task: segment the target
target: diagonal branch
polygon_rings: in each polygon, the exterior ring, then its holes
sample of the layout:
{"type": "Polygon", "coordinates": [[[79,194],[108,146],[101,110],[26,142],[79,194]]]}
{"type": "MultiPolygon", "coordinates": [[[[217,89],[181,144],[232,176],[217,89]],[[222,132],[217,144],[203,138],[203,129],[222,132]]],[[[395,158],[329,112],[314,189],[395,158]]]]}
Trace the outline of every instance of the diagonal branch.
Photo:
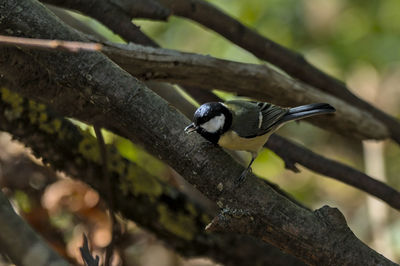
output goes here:
{"type": "MultiPolygon", "coordinates": [[[[342,249],[335,249],[326,242],[326,239],[316,239],[312,236],[321,234],[329,238],[329,234],[335,235],[339,234],[339,230],[334,230],[330,227],[324,227],[330,218],[323,219],[319,222],[311,213],[306,215],[303,208],[297,209],[286,200],[277,194],[262,182],[258,182],[254,183],[254,176],[249,177],[246,183],[239,189],[235,191],[231,190],[233,184],[230,177],[235,176],[240,173],[241,168],[229,160],[223,152],[209,146],[205,146],[201,144],[202,140],[197,138],[195,142],[196,143],[179,143],[180,150],[178,152],[180,158],[176,159],[178,155],[171,148],[167,151],[169,156],[174,156],[170,162],[175,169],[181,167],[180,171],[188,171],[187,175],[197,172],[194,177],[198,180],[191,180],[206,194],[228,210],[225,214],[236,219],[241,217],[247,220],[241,220],[241,224],[248,222],[248,218],[258,224],[253,228],[260,228],[260,222],[268,227],[272,226],[274,234],[268,238],[262,237],[264,241],[273,239],[273,243],[291,253],[299,256],[310,263],[316,264],[326,262],[326,258],[330,256],[337,258],[335,261],[340,263],[344,258],[351,258],[353,262],[368,265],[367,261],[375,260],[386,265],[387,260],[368,249],[359,242],[354,237],[348,229],[340,234],[342,238],[332,238],[332,246],[342,246],[335,243],[345,237],[349,239],[347,245],[352,245],[356,255],[360,252],[361,256],[354,256],[347,253],[342,254],[342,249]],[[188,154],[187,149],[188,144],[190,148],[193,145],[199,145],[199,150],[189,149],[194,159],[197,158],[191,166],[187,166],[182,169],[182,163],[187,164],[185,154],[188,154]],[[301,247],[303,251],[308,250],[306,254],[310,254],[317,250],[317,254],[320,254],[319,258],[312,257],[312,261],[305,255],[300,255],[295,252],[301,247]],[[233,169],[225,169],[226,174],[217,172],[221,169],[217,164],[231,164],[233,169]],[[282,236],[279,232],[284,232],[286,227],[295,228],[297,233],[288,235],[285,233],[282,236]],[[303,238],[312,239],[313,245],[309,244],[304,250],[303,238]],[[211,173],[218,173],[222,175],[222,178],[211,173]],[[175,160],[180,160],[179,163],[174,165],[175,160]],[[265,209],[264,204],[271,206],[265,209]],[[237,197],[237,195],[242,195],[245,197],[237,197]],[[300,246],[295,245],[299,241],[300,246]],[[265,214],[261,215],[262,209],[265,214]],[[206,178],[211,175],[213,178],[206,178]],[[207,167],[204,167],[205,163],[207,163],[207,167]],[[213,156],[216,152],[217,156],[213,156]],[[202,158],[198,156],[206,156],[202,158]],[[307,222],[303,222],[305,218],[307,222]],[[318,225],[314,225],[317,221],[318,225]],[[300,235],[301,239],[297,239],[300,235]],[[184,148],[186,152],[181,149],[184,148]],[[271,225],[268,224],[272,221],[271,225]],[[215,191],[209,191],[215,189],[215,191]],[[199,154],[206,153],[203,155],[199,154]],[[302,235],[308,233],[307,235],[302,235]]],[[[144,215],[133,214],[130,207],[133,200],[122,199],[118,201],[117,207],[122,208],[124,214],[137,220],[144,215]],[[131,202],[127,205],[123,203],[131,202]]],[[[19,132],[27,135],[30,145],[37,144],[42,148],[43,139],[39,140],[33,132],[25,130],[19,132]]],[[[87,106],[84,113],[94,114],[99,112],[92,108],[87,106]]],[[[76,108],[76,105],[68,104],[70,110],[63,109],[62,111],[70,113],[75,112],[70,109],[76,108]]],[[[84,117],[90,120],[86,115],[79,112],[74,114],[77,118],[84,117]]],[[[51,86],[41,88],[44,90],[50,90],[55,88],[54,84],[51,86]]],[[[35,83],[31,83],[32,88],[24,88],[30,90],[37,87],[35,83]]],[[[155,210],[158,208],[146,207],[146,213],[150,210],[155,210]]],[[[56,98],[52,98],[55,104],[62,103],[56,98]]],[[[94,179],[86,175],[92,185],[94,179]]],[[[12,112],[1,112],[11,117],[12,112]]],[[[256,235],[249,230],[247,233],[259,237],[262,235],[256,235]]],[[[18,129],[19,127],[11,125],[10,129],[18,129]]],[[[57,156],[54,157],[64,161],[69,161],[57,156]]],[[[21,80],[21,84],[27,84],[26,80],[21,80]]],[[[55,150],[48,153],[55,156],[55,150]]],[[[112,123],[123,120],[117,118],[112,123]]],[[[46,96],[42,94],[41,99],[43,100],[46,96]]],[[[68,149],[73,150],[70,143],[68,149]]],[[[22,64],[28,65],[28,60],[22,64]]],[[[93,119],[99,123],[99,118],[93,119]]],[[[248,223],[249,227],[255,225],[248,223]]],[[[134,114],[136,112],[124,112],[134,114]]],[[[176,143],[170,145],[176,147],[176,143]]],[[[88,166],[84,166],[85,172],[88,166]]],[[[112,120],[110,117],[104,119],[112,120]]],[[[135,204],[136,207],[142,204],[135,204]]],[[[239,233],[246,233],[243,230],[239,233]]],[[[160,134],[155,136],[159,138],[160,134]]],[[[168,121],[170,124],[173,120],[168,121]]],[[[2,125],[6,125],[3,121],[2,125]]],[[[242,242],[239,246],[243,246],[242,242]]],[[[168,136],[173,138],[173,135],[168,136]]],[[[163,152],[160,154],[167,154],[163,152]]]]}
{"type": "MultiPolygon", "coordinates": [[[[50,0],[42,1],[42,2],[57,3],[65,7],[84,13],[87,9],[91,12],[86,15],[91,15],[107,26],[111,28],[128,42],[136,42],[151,46],[157,46],[157,44],[149,38],[147,37],[146,41],[141,37],[143,34],[138,27],[113,27],[113,25],[109,25],[109,13],[103,14],[100,9],[91,9],[88,1],[80,1],[79,3],[68,1],[63,1],[63,3],[58,3],[58,1],[50,0]]],[[[183,113],[192,115],[195,110],[194,106],[189,102],[177,91],[175,87],[170,84],[160,82],[150,81],[145,84],[152,90],[162,97],[174,106],[178,106],[183,113]]],[[[134,1],[126,0],[122,0],[120,4],[128,5],[128,8],[121,10],[118,4],[114,5],[108,5],[106,6],[114,11],[112,13],[122,14],[112,21],[113,24],[116,19],[120,21],[119,24],[132,24],[130,17],[137,17],[138,13],[130,13],[133,12],[144,12],[142,7],[136,5],[149,5],[145,10],[153,12],[156,17],[158,15],[157,11],[152,5],[152,1],[140,0],[134,1]],[[122,15],[124,11],[130,15],[128,16],[122,15]]],[[[50,5],[52,11],[67,24],[91,36],[95,36],[97,40],[103,40],[104,38],[89,28],[84,24],[70,15],[62,9],[50,5]]],[[[115,4],[115,0],[109,3],[115,4]]],[[[189,88],[185,88],[185,90],[189,90],[189,88]]],[[[103,1],[110,1],[108,0],[100,0],[103,1]]],[[[195,89],[191,89],[192,92],[195,89]]]]}
{"type": "MultiPolygon", "coordinates": [[[[280,137],[275,134],[268,142],[266,146],[271,149],[285,161],[287,168],[296,172],[299,170],[295,167],[295,163],[299,163],[306,167],[319,173],[333,178],[362,190],[383,200],[396,209],[400,209],[400,196],[399,192],[387,185],[379,181],[372,178],[367,175],[348,166],[326,158],[280,137]]],[[[162,49],[153,49],[149,52],[143,50],[140,46],[138,50],[130,49],[130,51],[134,51],[134,60],[139,56],[138,64],[146,65],[144,72],[148,69],[159,73],[158,66],[155,62],[153,68],[148,65],[147,60],[151,61],[153,56],[162,54],[168,58],[168,62],[182,62],[181,57],[169,54],[164,55],[162,49]],[[143,58],[148,59],[144,62],[139,61],[143,58]]],[[[23,46],[27,47],[30,42],[32,43],[32,39],[21,38],[13,37],[13,42],[23,46]],[[29,42],[24,43],[25,39],[29,42]]],[[[53,41],[40,40],[41,48],[47,47],[46,43],[53,41]]],[[[121,56],[116,61],[122,61],[121,65],[126,66],[125,58],[121,56]]],[[[115,52],[112,48],[104,51],[112,56],[115,52]]],[[[134,69],[133,72],[137,72],[130,61],[127,70],[134,69]]],[[[75,42],[74,45],[78,50],[83,43],[75,42]]],[[[206,101],[215,100],[219,101],[221,99],[214,99],[216,96],[211,99],[207,98],[206,101]]],[[[179,75],[186,70],[182,69],[181,71],[177,71],[178,74],[171,75],[179,75]]],[[[219,68],[216,66],[214,74],[218,74],[219,68]]],[[[189,62],[201,61],[201,59],[188,60],[189,62]]],[[[34,40],[34,48],[39,42],[39,40],[34,40]]],[[[3,36],[0,36],[0,46],[2,41],[3,36]]],[[[160,60],[164,65],[166,60],[160,60]]],[[[187,54],[182,54],[183,59],[187,54]]],[[[212,72],[208,75],[212,78],[212,72]]],[[[194,58],[200,56],[190,56],[194,58]]],[[[234,72],[236,67],[232,67],[234,72]]],[[[63,43],[69,44],[67,41],[63,43]]],[[[233,79],[235,75],[231,75],[233,79]]],[[[200,63],[200,68],[203,66],[200,63]]],[[[128,48],[135,48],[131,46],[128,48]]],[[[195,63],[193,67],[196,68],[195,63]]],[[[222,76],[216,75],[220,78],[222,76]]]]}
{"type": "Polygon", "coordinates": [[[287,168],[293,170],[297,169],[295,165],[297,163],[309,169],[318,173],[335,179],[364,191],[384,201],[394,208],[400,210],[400,193],[396,190],[386,184],[379,181],[351,167],[330,159],[324,157],[289,141],[275,134],[270,137],[270,138],[265,146],[273,151],[283,159],[287,168]]]}
{"type": "MultiPolygon", "coordinates": [[[[319,215],[321,212],[312,212],[298,205],[277,193],[269,186],[251,175],[241,187],[234,189],[233,179],[244,169],[220,149],[203,142],[202,138],[198,136],[187,137],[182,131],[188,120],[134,78],[115,65],[99,52],[90,53],[68,54],[61,52],[41,52],[24,50],[22,54],[45,69],[55,83],[48,87],[50,80],[41,80],[41,86],[36,86],[35,80],[16,87],[25,95],[33,95],[66,114],[113,130],[142,145],[151,153],[165,161],[208,197],[227,210],[236,219],[250,221],[249,226],[254,225],[259,232],[249,231],[250,234],[275,245],[311,264],[333,265],[329,258],[335,259],[334,265],[345,264],[368,265],[374,264],[393,265],[393,263],[366,246],[345,226],[342,218],[338,224],[332,220],[339,215],[319,215]],[[64,90],[57,90],[61,84],[64,90]],[[224,169],[220,165],[230,165],[224,169]]],[[[2,20],[0,32],[10,31],[32,37],[80,40],[87,41],[80,34],[62,24],[41,5],[32,0],[10,0],[0,5],[0,16],[2,20]]],[[[14,67],[23,70],[26,60],[13,60],[14,67]]],[[[20,82],[14,77],[13,82],[20,82]]],[[[4,73],[7,78],[13,77],[4,73]]],[[[1,62],[2,66],[8,62],[1,62]]]]}
{"type": "Polygon", "coordinates": [[[102,1],[94,0],[87,0],[83,1],[77,0],[71,0],[67,1],[63,0],[45,0],[41,2],[69,9],[77,10],[100,21],[113,31],[116,32],[128,40],[133,39],[137,43],[146,45],[151,44],[156,44],[152,40],[139,30],[138,26],[134,25],[131,21],[134,16],[144,17],[156,19],[165,19],[169,15],[169,11],[163,7],[157,2],[153,0],[106,0],[102,1]]]}
{"type": "Polygon", "coordinates": [[[371,113],[377,119],[381,120],[387,127],[390,131],[391,136],[396,142],[400,143],[400,122],[396,119],[354,95],[345,85],[344,83],[328,75],[307,62],[303,56],[288,49],[272,41],[252,30],[209,3],[202,0],[159,0],[159,2],[170,8],[173,14],[193,20],[218,33],[244,49],[252,53],[259,58],[267,61],[279,67],[290,75],[322,91],[324,91],[341,99],[348,103],[371,113]]]}
{"type": "MultiPolygon", "coordinates": [[[[332,127],[343,134],[352,134],[360,138],[382,139],[390,136],[387,127],[372,117],[369,111],[353,112],[355,108],[336,98],[320,92],[308,85],[291,79],[267,66],[255,66],[255,69],[247,69],[246,64],[232,63],[226,65],[227,61],[181,53],[156,51],[144,48],[139,50],[132,49],[129,55],[129,61],[127,52],[113,49],[107,49],[107,55],[133,75],[146,80],[151,79],[174,82],[184,86],[185,90],[192,94],[199,88],[211,90],[217,88],[235,92],[262,100],[285,106],[292,106],[314,102],[328,102],[340,110],[335,117],[337,124],[318,118],[309,119],[321,125],[332,127]],[[137,63],[141,64],[143,68],[136,68],[137,63]],[[304,90],[308,91],[304,98],[304,90]],[[140,55],[144,52],[146,57],[140,55]],[[150,59],[154,59],[153,65],[150,59]],[[340,111],[344,111],[341,116],[340,111]],[[227,76],[225,71],[229,72],[227,76]],[[347,108],[339,108],[343,106],[347,108]]],[[[137,27],[130,27],[128,32],[120,28],[115,28],[99,8],[91,8],[89,2],[78,3],[73,0],[60,2],[56,0],[44,0],[44,2],[58,5],[80,11],[97,19],[103,23],[126,40],[155,47],[159,46],[148,38],[145,42],[136,36],[144,35],[137,27]]],[[[194,8],[188,11],[188,1],[182,0],[161,1],[173,10],[183,10],[187,13],[194,12],[201,17],[205,13],[197,14],[196,7],[202,1],[192,1],[194,8]]],[[[123,12],[115,6],[111,5],[108,0],[98,1],[115,12],[123,12]]],[[[133,13],[128,17],[122,15],[118,17],[123,24],[129,24],[133,13]]],[[[207,4],[201,4],[199,12],[204,8],[211,9],[212,13],[220,11],[207,4]]],[[[235,21],[225,15],[222,17],[235,21]]],[[[152,8],[156,15],[156,9],[152,8]]],[[[126,49],[122,45],[120,48],[126,49]]],[[[133,6],[135,1],[131,2],[133,6]]]]}
{"type": "Polygon", "coordinates": [[[364,139],[381,139],[387,137],[386,128],[367,113],[359,110],[332,96],[317,91],[313,88],[279,73],[267,66],[239,63],[210,57],[157,48],[151,48],[138,45],[121,45],[105,46],[87,43],[70,42],[51,40],[21,39],[14,37],[0,36],[0,45],[4,43],[8,45],[13,43],[23,47],[55,48],[86,49],[90,46],[102,51],[131,74],[143,80],[159,80],[178,83],[182,85],[188,85],[211,90],[215,88],[231,91],[265,100],[282,105],[295,106],[312,102],[327,102],[334,106],[337,110],[336,114],[328,119],[324,117],[311,120],[329,129],[333,129],[344,135],[350,135],[364,139]],[[140,69],[136,65],[141,65],[140,69]]]}
{"type": "Polygon", "coordinates": [[[389,136],[385,125],[373,117],[366,111],[358,109],[335,97],[317,90],[309,85],[295,80],[274,70],[270,66],[240,63],[206,56],[164,49],[147,47],[133,44],[125,45],[110,44],[103,47],[103,52],[127,71],[136,77],[145,80],[155,80],[176,83],[180,85],[191,86],[209,90],[219,89],[238,93],[284,106],[293,106],[315,102],[328,102],[338,110],[333,117],[320,117],[310,120],[326,128],[332,129],[344,135],[350,134],[354,137],[364,139],[381,139],[389,136]]]}
{"type": "Polygon", "coordinates": [[[125,159],[110,145],[106,145],[109,157],[107,168],[107,173],[114,181],[113,187],[108,185],[99,178],[104,172],[96,139],[87,132],[82,131],[76,126],[56,114],[50,109],[43,105],[23,98],[3,88],[0,92],[0,130],[5,130],[32,149],[35,155],[42,158],[44,162],[49,163],[54,169],[62,171],[90,185],[98,191],[106,201],[110,199],[108,195],[111,187],[114,197],[116,209],[127,218],[131,219],[143,227],[150,230],[182,254],[188,256],[206,256],[228,265],[240,265],[250,256],[260,264],[264,264],[268,261],[273,261],[279,265],[301,265],[301,263],[290,256],[284,255],[272,246],[242,236],[217,234],[206,234],[203,229],[210,220],[210,213],[196,203],[190,200],[187,196],[135,164],[125,159]],[[237,252],[239,248],[244,248],[247,252],[237,252]],[[242,243],[233,248],[231,243],[242,243]]]}

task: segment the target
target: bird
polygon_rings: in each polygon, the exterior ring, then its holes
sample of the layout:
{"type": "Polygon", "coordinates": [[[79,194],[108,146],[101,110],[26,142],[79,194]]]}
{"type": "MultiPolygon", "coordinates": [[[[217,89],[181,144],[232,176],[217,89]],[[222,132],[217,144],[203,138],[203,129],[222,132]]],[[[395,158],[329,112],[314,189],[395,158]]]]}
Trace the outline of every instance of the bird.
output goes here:
{"type": "Polygon", "coordinates": [[[251,159],[247,167],[235,181],[236,185],[242,183],[251,169],[251,167],[258,154],[271,135],[283,125],[288,122],[313,116],[332,113],[336,111],[330,104],[324,103],[314,103],[291,108],[281,107],[270,103],[244,100],[233,100],[224,102],[210,102],[202,104],[195,112],[193,118],[193,122],[184,129],[184,132],[188,134],[196,132],[209,141],[226,149],[233,150],[248,151],[251,155],[251,159]]]}

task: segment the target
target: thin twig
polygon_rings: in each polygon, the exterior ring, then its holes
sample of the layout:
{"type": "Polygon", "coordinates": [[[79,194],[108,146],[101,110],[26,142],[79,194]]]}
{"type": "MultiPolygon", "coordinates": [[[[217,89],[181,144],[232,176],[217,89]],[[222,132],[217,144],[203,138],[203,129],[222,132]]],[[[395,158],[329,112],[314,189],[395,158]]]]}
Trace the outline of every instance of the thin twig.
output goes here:
{"type": "Polygon", "coordinates": [[[81,255],[82,258],[84,262],[87,266],[98,266],[99,264],[99,256],[96,255],[95,259],[91,254],[88,243],[88,240],[85,234],[83,234],[83,243],[82,247],[79,248],[81,255]]]}
{"type": "Polygon", "coordinates": [[[106,248],[105,259],[104,265],[107,266],[111,265],[111,259],[113,254],[115,239],[114,229],[117,225],[117,223],[114,211],[114,201],[113,188],[110,175],[108,169],[108,158],[107,151],[102,132],[100,127],[93,125],[99,147],[102,163],[102,167],[104,183],[107,190],[108,205],[109,209],[109,214],[111,221],[111,239],[109,244],[106,248]]]}
{"type": "MultiPolygon", "coordinates": [[[[154,41],[140,31],[140,27],[136,26],[132,21],[133,16],[138,16],[139,9],[135,7],[135,1],[131,1],[129,10],[133,13],[129,14],[128,8],[117,5],[116,3],[122,1],[100,1],[96,0],[95,2],[89,1],[70,1],[48,0],[42,0],[41,2],[79,11],[98,20],[108,27],[109,29],[123,37],[125,40],[130,41],[135,40],[136,43],[147,45],[150,43],[156,45],[154,41]]],[[[154,16],[159,16],[159,9],[153,8],[154,16]]],[[[154,5],[154,1],[148,1],[149,8],[154,5]]],[[[164,10],[160,14],[168,15],[164,10]]],[[[141,12],[142,15],[147,12],[141,12]]],[[[142,17],[149,17],[148,15],[142,17]]],[[[163,15],[158,18],[161,19],[163,15]]]]}
{"type": "Polygon", "coordinates": [[[66,50],[71,52],[86,51],[101,51],[103,46],[98,43],[79,42],[71,41],[55,40],[37,39],[27,38],[8,36],[0,35],[0,45],[14,46],[30,48],[42,49],[49,50],[47,49],[56,50],[66,50]]]}

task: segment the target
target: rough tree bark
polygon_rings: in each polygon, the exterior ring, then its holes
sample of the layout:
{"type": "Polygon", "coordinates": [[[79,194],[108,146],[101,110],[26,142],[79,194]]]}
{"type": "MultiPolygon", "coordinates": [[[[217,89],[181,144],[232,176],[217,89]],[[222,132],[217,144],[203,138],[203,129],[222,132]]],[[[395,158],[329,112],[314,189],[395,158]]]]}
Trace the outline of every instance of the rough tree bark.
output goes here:
{"type": "MultiPolygon", "coordinates": [[[[117,211],[123,214],[127,218],[156,234],[158,238],[165,241],[181,254],[188,257],[195,256],[206,256],[226,265],[244,265],[250,256],[256,264],[265,264],[270,261],[275,265],[303,265],[291,256],[284,254],[274,247],[246,236],[214,233],[207,233],[203,230],[215,212],[204,208],[176,189],[162,180],[152,175],[139,166],[123,158],[111,144],[107,148],[109,156],[108,173],[112,178],[117,211]]],[[[55,169],[61,171],[90,185],[99,192],[104,200],[108,201],[109,186],[98,177],[102,175],[102,164],[98,153],[99,149],[95,138],[66,119],[61,117],[45,106],[24,98],[3,88],[0,92],[0,129],[8,132],[31,149],[37,157],[41,157],[44,162],[51,165],[55,169]]]]}

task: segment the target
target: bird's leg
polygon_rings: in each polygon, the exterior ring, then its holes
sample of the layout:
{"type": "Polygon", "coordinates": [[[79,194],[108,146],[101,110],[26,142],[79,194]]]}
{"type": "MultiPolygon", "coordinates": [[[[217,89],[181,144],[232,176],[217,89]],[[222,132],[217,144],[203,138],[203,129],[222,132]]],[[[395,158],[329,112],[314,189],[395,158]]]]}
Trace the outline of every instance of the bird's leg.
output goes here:
{"type": "Polygon", "coordinates": [[[247,167],[235,181],[235,185],[237,186],[241,184],[245,179],[248,173],[252,171],[251,166],[257,156],[257,153],[253,153],[252,151],[251,156],[252,154],[252,158],[248,166],[247,167]]]}

